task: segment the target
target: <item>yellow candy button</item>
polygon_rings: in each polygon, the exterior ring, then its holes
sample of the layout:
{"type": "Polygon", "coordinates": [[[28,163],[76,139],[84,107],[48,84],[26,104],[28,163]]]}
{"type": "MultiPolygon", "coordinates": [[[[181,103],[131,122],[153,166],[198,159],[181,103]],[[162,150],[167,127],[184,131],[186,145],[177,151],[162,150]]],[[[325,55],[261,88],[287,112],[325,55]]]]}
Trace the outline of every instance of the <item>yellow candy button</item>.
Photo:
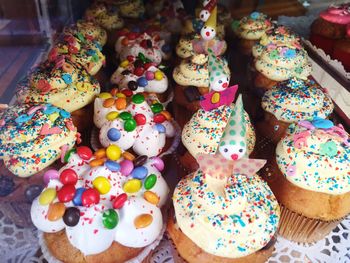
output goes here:
{"type": "Polygon", "coordinates": [[[218,103],[220,99],[220,94],[216,92],[217,93],[214,93],[211,99],[211,102],[214,104],[218,103]]]}
{"type": "Polygon", "coordinates": [[[160,199],[158,196],[158,195],[151,191],[147,191],[145,192],[144,193],[144,199],[150,203],[154,205],[157,205],[159,203],[160,199]]]}
{"type": "Polygon", "coordinates": [[[92,183],[95,189],[102,195],[103,195],[109,192],[111,188],[111,185],[108,179],[102,176],[99,176],[95,178],[92,183]]]}
{"type": "Polygon", "coordinates": [[[102,99],[105,99],[112,98],[112,95],[110,93],[106,92],[103,92],[99,94],[98,97],[102,99]]]}
{"type": "Polygon", "coordinates": [[[119,114],[117,111],[111,111],[113,112],[109,112],[106,116],[106,119],[110,121],[111,121],[117,118],[119,114]]]}
{"type": "Polygon", "coordinates": [[[142,187],[142,183],[141,180],[137,179],[131,179],[124,184],[123,188],[124,192],[128,193],[129,194],[138,192],[141,188],[142,187]]]}
{"type": "Polygon", "coordinates": [[[126,98],[126,95],[122,93],[118,92],[118,94],[117,92],[115,96],[118,98],[126,98]]]}
{"type": "Polygon", "coordinates": [[[129,61],[127,60],[125,60],[121,62],[120,65],[121,67],[125,68],[129,65],[129,61]]]}
{"type": "Polygon", "coordinates": [[[108,158],[113,161],[118,160],[121,156],[122,152],[119,146],[115,145],[111,145],[107,147],[106,152],[107,158],[108,158]]]}
{"type": "Polygon", "coordinates": [[[158,70],[159,71],[156,71],[154,75],[156,80],[162,80],[163,78],[163,73],[162,72],[158,70]]]}
{"type": "Polygon", "coordinates": [[[90,83],[84,82],[78,82],[76,85],[77,89],[80,91],[87,91],[91,89],[92,89],[92,85],[90,83]]]}
{"type": "Polygon", "coordinates": [[[56,197],[56,190],[53,188],[48,188],[42,192],[39,197],[39,204],[43,205],[47,205],[51,203],[56,197]]]}
{"type": "Polygon", "coordinates": [[[137,229],[144,228],[148,226],[153,222],[153,218],[152,215],[148,214],[142,214],[138,216],[134,219],[134,225],[136,228],[137,229]]]}

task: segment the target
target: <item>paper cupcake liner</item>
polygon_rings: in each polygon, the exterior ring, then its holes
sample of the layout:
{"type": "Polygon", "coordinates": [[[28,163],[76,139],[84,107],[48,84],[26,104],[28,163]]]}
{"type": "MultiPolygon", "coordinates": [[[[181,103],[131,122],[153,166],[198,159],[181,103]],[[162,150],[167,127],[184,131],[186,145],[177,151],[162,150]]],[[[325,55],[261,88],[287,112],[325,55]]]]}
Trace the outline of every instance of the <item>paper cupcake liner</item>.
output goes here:
{"type": "Polygon", "coordinates": [[[280,204],[281,212],[280,224],[279,226],[278,233],[285,238],[296,242],[309,243],[313,243],[322,239],[326,237],[344,218],[336,220],[330,221],[324,221],[316,219],[312,219],[292,211],[280,204]]]}

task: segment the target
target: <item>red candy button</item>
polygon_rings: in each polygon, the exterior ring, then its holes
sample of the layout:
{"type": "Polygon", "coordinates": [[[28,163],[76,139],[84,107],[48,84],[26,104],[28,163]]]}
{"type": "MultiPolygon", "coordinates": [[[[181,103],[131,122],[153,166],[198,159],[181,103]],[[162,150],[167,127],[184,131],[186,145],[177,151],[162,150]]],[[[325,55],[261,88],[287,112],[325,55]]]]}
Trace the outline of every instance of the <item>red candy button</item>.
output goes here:
{"type": "Polygon", "coordinates": [[[93,153],[91,149],[89,147],[85,146],[81,146],[77,148],[77,153],[81,159],[85,160],[89,160],[93,155],[93,153]]]}
{"type": "Polygon", "coordinates": [[[82,202],[83,206],[88,207],[89,207],[95,204],[98,204],[100,200],[100,196],[99,192],[95,189],[94,188],[90,188],[90,189],[85,190],[82,195],[82,202]]]}
{"type": "Polygon", "coordinates": [[[143,125],[146,123],[146,118],[144,114],[136,114],[134,117],[135,120],[138,126],[143,125]]]}
{"type": "Polygon", "coordinates": [[[73,169],[66,169],[62,171],[59,178],[62,184],[66,185],[71,184],[71,185],[75,185],[78,179],[78,175],[76,173],[73,169]]]}
{"type": "Polygon", "coordinates": [[[126,89],[121,92],[127,97],[130,97],[134,94],[133,93],[131,90],[127,89],[126,89]]]}
{"type": "Polygon", "coordinates": [[[137,67],[136,69],[135,67],[134,74],[137,76],[142,76],[144,72],[144,69],[141,67],[137,67]]]}
{"type": "Polygon", "coordinates": [[[129,32],[127,35],[128,39],[131,40],[135,40],[137,37],[137,33],[133,32],[129,32]]]}
{"type": "Polygon", "coordinates": [[[129,55],[128,57],[127,55],[127,59],[129,62],[133,62],[134,60],[134,56],[129,55]]]}
{"type": "Polygon", "coordinates": [[[162,114],[155,114],[153,119],[155,123],[163,123],[166,119],[166,117],[162,114]]]}
{"type": "Polygon", "coordinates": [[[119,209],[122,208],[127,199],[127,195],[128,194],[124,193],[122,194],[121,194],[115,198],[113,205],[114,210],[115,209],[119,209]]]}
{"type": "Polygon", "coordinates": [[[57,191],[57,197],[59,201],[64,203],[73,200],[76,191],[75,186],[71,184],[66,184],[68,185],[64,185],[61,189],[57,191]]]}

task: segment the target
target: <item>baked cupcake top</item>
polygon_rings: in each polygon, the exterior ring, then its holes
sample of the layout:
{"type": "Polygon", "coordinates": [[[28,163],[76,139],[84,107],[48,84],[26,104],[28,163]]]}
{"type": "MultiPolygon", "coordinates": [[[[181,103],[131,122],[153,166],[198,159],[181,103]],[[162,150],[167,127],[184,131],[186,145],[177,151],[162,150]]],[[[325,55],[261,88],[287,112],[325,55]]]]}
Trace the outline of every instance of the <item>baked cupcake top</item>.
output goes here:
{"type": "Polygon", "coordinates": [[[253,56],[256,57],[260,56],[264,49],[270,44],[272,44],[278,46],[280,45],[285,46],[289,46],[299,48],[303,47],[302,46],[300,41],[300,37],[297,35],[287,27],[283,26],[278,26],[266,32],[265,33],[261,38],[260,41],[253,46],[252,51],[253,56]]]}
{"type": "Polygon", "coordinates": [[[76,24],[71,26],[63,28],[63,33],[74,34],[72,35],[79,34],[80,34],[85,38],[91,41],[95,40],[99,42],[101,46],[105,45],[107,41],[107,34],[105,30],[99,26],[91,22],[83,20],[78,20],[76,24]]]}
{"type": "Polygon", "coordinates": [[[138,0],[127,0],[129,1],[125,1],[121,4],[119,6],[120,13],[122,17],[129,18],[141,18],[143,17],[145,12],[145,8],[143,2],[144,1],[138,0]]]}
{"type": "Polygon", "coordinates": [[[287,180],[299,187],[307,190],[334,195],[344,194],[350,191],[350,187],[349,183],[350,177],[350,150],[349,135],[344,129],[341,124],[335,125],[329,120],[317,118],[307,121],[302,121],[297,124],[293,124],[289,126],[286,136],[278,143],[276,150],[276,158],[279,168],[287,180]]]}
{"type": "Polygon", "coordinates": [[[312,80],[303,81],[294,78],[280,83],[270,90],[266,91],[262,99],[262,108],[266,111],[272,114],[279,120],[290,123],[296,122],[312,118],[316,116],[323,118],[328,117],[333,111],[334,106],[330,96],[321,89],[321,87],[312,80]]]}
{"type": "Polygon", "coordinates": [[[163,105],[158,101],[156,96],[151,95],[147,96],[140,93],[133,95],[128,92],[129,98],[122,93],[116,93],[114,98],[110,93],[102,93],[99,98],[96,98],[94,106],[94,121],[97,127],[100,127],[99,137],[101,144],[105,147],[112,144],[117,145],[123,150],[127,150],[132,148],[134,152],[140,155],[153,156],[159,155],[165,146],[166,141],[166,137],[173,137],[175,134],[175,129],[171,122],[171,115],[165,110],[163,105]]]}
{"type": "Polygon", "coordinates": [[[156,65],[148,60],[140,53],[138,57],[129,56],[128,58],[120,63],[118,68],[111,77],[111,83],[117,84],[119,89],[122,90],[128,89],[135,93],[133,94],[143,92],[164,93],[168,87],[168,79],[164,72],[159,69],[156,65]]]}
{"type": "Polygon", "coordinates": [[[271,80],[280,81],[286,80],[290,78],[294,77],[305,80],[310,75],[312,71],[312,67],[310,62],[308,58],[307,52],[302,48],[286,46],[278,46],[274,44],[269,44],[263,51],[260,56],[256,59],[255,64],[256,70],[271,80]]]}
{"type": "Polygon", "coordinates": [[[4,160],[6,166],[12,173],[20,177],[27,177],[34,174],[47,167],[60,157],[61,152],[63,148],[71,148],[75,143],[77,131],[70,117],[70,113],[60,108],[55,107],[49,104],[18,104],[10,107],[0,114],[0,158],[4,160]]]}
{"type": "Polygon", "coordinates": [[[93,155],[92,151],[86,146],[80,146],[76,150],[67,152],[65,158],[67,164],[58,171],[50,170],[44,175],[47,185],[39,197],[34,200],[31,207],[31,217],[34,224],[41,231],[51,233],[57,232],[65,229],[66,234],[71,245],[78,249],[86,256],[100,253],[108,249],[114,241],[128,247],[139,248],[152,244],[159,235],[163,226],[162,214],[160,209],[166,202],[169,189],[161,174],[164,167],[163,161],[159,158],[148,159],[144,157],[132,160],[128,159],[128,155],[121,156],[120,151],[113,146],[99,150],[93,155]]]}
{"type": "Polygon", "coordinates": [[[152,36],[146,33],[141,33],[129,32],[121,31],[121,34],[125,34],[123,36],[119,37],[115,45],[115,49],[117,53],[117,57],[122,61],[127,59],[128,56],[132,56],[137,57],[141,53],[148,59],[158,65],[161,63],[162,59],[168,59],[170,56],[170,51],[169,47],[165,43],[165,41],[159,38],[159,35],[154,35],[152,36]]]}
{"type": "Polygon", "coordinates": [[[333,4],[326,10],[321,12],[320,15],[321,18],[332,23],[346,25],[346,24],[350,24],[350,3],[343,3],[345,4],[341,4],[337,5],[333,4]]]}
{"type": "Polygon", "coordinates": [[[100,88],[99,83],[84,70],[79,68],[70,61],[61,56],[57,56],[54,61],[52,60],[48,60],[40,64],[38,68],[34,70],[28,78],[28,82],[20,83],[16,94],[19,102],[26,103],[33,103],[37,102],[46,103],[50,103],[58,107],[60,107],[70,112],[80,109],[92,102],[97,94],[100,92],[100,88]]]}
{"type": "Polygon", "coordinates": [[[240,38],[250,40],[257,40],[261,38],[265,33],[268,30],[272,28],[272,23],[271,21],[265,14],[257,12],[253,12],[248,16],[242,18],[241,20],[237,21],[236,20],[232,22],[232,28],[236,35],[240,38]]]}
{"type": "Polygon", "coordinates": [[[108,10],[108,9],[104,4],[100,3],[93,5],[85,11],[85,18],[90,21],[92,21],[96,23],[105,29],[109,31],[119,29],[123,27],[124,25],[124,19],[120,18],[117,12],[112,10],[108,10]]]}

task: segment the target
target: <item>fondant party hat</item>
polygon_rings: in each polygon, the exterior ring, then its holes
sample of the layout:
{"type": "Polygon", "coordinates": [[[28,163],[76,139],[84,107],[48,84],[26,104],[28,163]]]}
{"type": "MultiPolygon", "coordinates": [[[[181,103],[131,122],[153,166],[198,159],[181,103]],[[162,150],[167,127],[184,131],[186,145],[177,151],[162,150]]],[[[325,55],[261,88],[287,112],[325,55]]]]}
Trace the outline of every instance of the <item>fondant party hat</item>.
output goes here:
{"type": "Polygon", "coordinates": [[[225,90],[228,86],[229,84],[230,78],[229,74],[226,73],[224,69],[225,64],[224,61],[215,55],[212,49],[208,48],[208,66],[209,76],[210,90],[219,91],[225,90]]]}
{"type": "MultiPolygon", "coordinates": [[[[215,4],[215,6],[212,10],[209,17],[206,21],[202,29],[201,30],[201,35],[203,39],[208,41],[212,39],[216,36],[216,32],[217,16],[217,7],[215,4]]],[[[214,0],[210,0],[212,1],[214,0]]]]}
{"type": "Polygon", "coordinates": [[[204,22],[206,22],[209,18],[213,10],[217,5],[217,0],[207,0],[203,2],[203,8],[199,13],[199,18],[204,22]]]}

